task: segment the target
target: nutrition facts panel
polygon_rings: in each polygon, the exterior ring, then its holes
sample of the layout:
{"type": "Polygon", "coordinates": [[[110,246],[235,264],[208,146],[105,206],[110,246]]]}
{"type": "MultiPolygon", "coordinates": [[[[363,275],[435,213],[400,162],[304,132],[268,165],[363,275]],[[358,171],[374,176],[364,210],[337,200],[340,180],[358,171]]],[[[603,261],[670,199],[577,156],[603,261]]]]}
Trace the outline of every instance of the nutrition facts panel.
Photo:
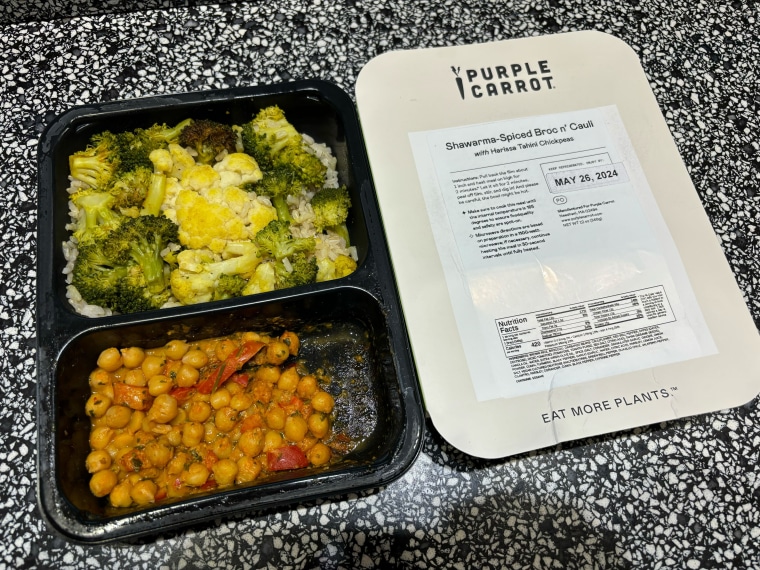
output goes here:
{"type": "Polygon", "coordinates": [[[541,350],[553,344],[551,340],[582,338],[606,332],[628,330],[671,322],[674,318],[663,287],[659,286],[639,291],[631,292],[586,302],[550,309],[533,313],[496,319],[495,323],[500,335],[505,353],[509,355],[541,350]]]}

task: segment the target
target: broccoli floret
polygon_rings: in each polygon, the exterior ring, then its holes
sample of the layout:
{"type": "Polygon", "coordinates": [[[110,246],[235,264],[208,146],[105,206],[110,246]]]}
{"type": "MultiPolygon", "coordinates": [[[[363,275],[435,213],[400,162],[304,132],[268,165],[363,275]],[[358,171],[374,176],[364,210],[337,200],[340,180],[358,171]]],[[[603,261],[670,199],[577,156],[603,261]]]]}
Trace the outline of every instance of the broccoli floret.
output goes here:
{"type": "Polygon", "coordinates": [[[136,168],[136,169],[116,175],[114,177],[108,188],[108,192],[113,195],[114,199],[113,208],[118,211],[125,210],[132,208],[139,208],[143,203],[148,193],[150,187],[153,172],[151,168],[141,167],[136,168]]]}
{"type": "Polygon", "coordinates": [[[317,156],[307,151],[303,143],[298,147],[287,147],[278,154],[275,161],[275,166],[279,165],[283,165],[293,169],[301,184],[307,188],[316,189],[322,188],[325,183],[327,167],[321,161],[317,156]]]}
{"type": "Polygon", "coordinates": [[[221,274],[217,281],[213,296],[213,300],[222,300],[241,296],[245,287],[248,283],[248,280],[239,275],[233,275],[221,274]]]}
{"type": "Polygon", "coordinates": [[[101,189],[109,184],[114,173],[120,166],[117,137],[107,131],[91,137],[90,142],[86,149],[76,152],[69,156],[69,164],[71,177],[82,182],[93,188],[101,189]]]}
{"type": "Polygon", "coordinates": [[[350,245],[346,223],[351,205],[350,197],[347,188],[343,186],[336,188],[326,188],[316,193],[310,202],[315,215],[314,225],[319,231],[330,230],[336,233],[345,240],[346,246],[350,245]]]}
{"type": "Polygon", "coordinates": [[[304,188],[321,188],[325,184],[326,167],[316,156],[308,151],[302,135],[289,123],[281,109],[275,105],[261,110],[251,121],[241,126],[241,138],[244,151],[255,159],[264,174],[263,182],[270,176],[275,176],[278,180],[285,179],[289,186],[297,185],[287,193],[296,194],[304,188]]]}
{"type": "Polygon", "coordinates": [[[182,130],[179,137],[179,144],[194,149],[197,153],[197,161],[206,164],[210,164],[216,156],[226,149],[230,153],[235,152],[237,137],[231,126],[206,119],[194,120],[182,130]]]}
{"type": "Polygon", "coordinates": [[[262,169],[268,169],[274,166],[275,156],[288,146],[300,147],[302,143],[302,136],[286,118],[281,108],[277,106],[271,106],[260,110],[251,121],[241,126],[241,138],[243,146],[245,152],[253,157],[262,169]]]}
{"type": "Polygon", "coordinates": [[[314,283],[316,280],[318,270],[318,266],[315,258],[311,257],[304,253],[295,253],[288,258],[286,263],[284,259],[275,263],[275,269],[276,289],[281,289],[314,283]]]}
{"type": "Polygon", "coordinates": [[[170,297],[168,289],[156,294],[148,291],[142,270],[139,266],[115,260],[103,250],[102,244],[93,243],[80,247],[72,273],[72,283],[86,302],[111,309],[121,314],[160,308],[170,297]]]}
{"type": "Polygon", "coordinates": [[[289,223],[279,220],[273,220],[257,233],[254,239],[256,243],[263,252],[273,257],[278,261],[291,256],[297,253],[308,253],[313,251],[316,246],[316,240],[313,238],[294,238],[291,233],[289,223]]]}
{"type": "Polygon", "coordinates": [[[259,195],[269,197],[275,209],[279,220],[290,223],[292,220],[287,200],[288,196],[300,194],[303,187],[298,178],[297,174],[292,168],[283,165],[279,165],[268,171],[264,172],[262,180],[258,183],[245,185],[244,188],[249,191],[253,190],[259,195]]]}
{"type": "Polygon", "coordinates": [[[69,158],[70,173],[73,178],[82,182],[95,189],[112,191],[111,186],[118,183],[125,174],[142,169],[153,171],[153,165],[149,157],[153,150],[166,147],[170,142],[176,142],[182,129],[191,121],[188,119],[173,127],[158,124],[146,129],[137,129],[120,133],[105,131],[92,136],[86,149],[72,154],[69,158]]]}
{"type": "Polygon", "coordinates": [[[169,285],[168,274],[165,270],[165,262],[160,253],[172,243],[178,243],[178,226],[170,220],[162,216],[145,215],[132,218],[126,217],[119,227],[109,233],[103,243],[102,250],[104,254],[114,262],[129,266],[138,266],[147,292],[152,295],[162,295],[167,289],[169,285]]]}
{"type": "MultiPolygon", "coordinates": [[[[233,283],[232,276],[239,276],[244,279],[240,290],[241,294],[248,280],[254,273],[261,260],[258,248],[253,242],[247,241],[229,243],[222,254],[230,257],[217,262],[211,253],[203,250],[183,250],[177,255],[178,267],[171,272],[171,288],[174,295],[183,305],[194,304],[213,300],[216,290],[219,286],[221,280],[229,285],[233,283]]],[[[235,290],[240,282],[236,281],[235,290]]]]}
{"type": "Polygon", "coordinates": [[[130,171],[140,167],[153,168],[149,153],[157,149],[166,147],[171,143],[177,142],[183,129],[191,123],[192,119],[187,119],[172,127],[165,124],[155,124],[148,128],[139,128],[119,134],[117,140],[121,171],[130,171]]]}
{"type": "Polygon", "coordinates": [[[113,209],[116,200],[113,195],[107,192],[101,192],[91,189],[83,189],[72,195],[71,200],[80,211],[76,227],[72,233],[80,246],[101,239],[112,230],[119,226],[124,217],[113,209]]]}

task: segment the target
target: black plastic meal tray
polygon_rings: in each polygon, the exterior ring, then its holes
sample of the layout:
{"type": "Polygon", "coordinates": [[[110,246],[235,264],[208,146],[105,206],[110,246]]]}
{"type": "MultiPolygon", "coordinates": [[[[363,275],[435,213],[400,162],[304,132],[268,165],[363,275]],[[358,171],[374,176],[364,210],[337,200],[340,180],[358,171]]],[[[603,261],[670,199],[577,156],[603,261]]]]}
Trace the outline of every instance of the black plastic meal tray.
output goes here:
{"type": "Polygon", "coordinates": [[[77,107],[57,117],[43,134],[39,147],[38,303],[37,307],[38,363],[38,496],[41,510],[51,526],[71,540],[89,543],[124,540],[239,513],[252,514],[384,485],[402,475],[414,460],[421,446],[423,419],[416,374],[356,112],[349,95],[332,84],[321,81],[304,81],[276,85],[171,95],[77,107]],[[348,186],[353,204],[348,229],[359,256],[357,271],[338,280],[222,301],[131,314],[91,318],[77,314],[67,300],[62,243],[67,240],[68,206],[68,156],[85,147],[92,133],[135,129],[158,123],[175,124],[188,117],[212,119],[233,124],[245,123],[260,109],[271,104],[278,104],[297,129],[330,146],[337,159],[340,184],[348,186]],[[220,336],[244,329],[277,333],[286,329],[298,332],[303,345],[299,356],[310,369],[324,368],[334,379],[327,389],[336,397],[335,424],[360,443],[341,463],[321,470],[294,470],[262,483],[216,491],[140,509],[115,509],[91,494],[85,462],[89,449],[90,422],[84,411],[89,392],[88,376],[101,350],[111,346],[161,346],[173,338],[192,340],[220,336]]]}

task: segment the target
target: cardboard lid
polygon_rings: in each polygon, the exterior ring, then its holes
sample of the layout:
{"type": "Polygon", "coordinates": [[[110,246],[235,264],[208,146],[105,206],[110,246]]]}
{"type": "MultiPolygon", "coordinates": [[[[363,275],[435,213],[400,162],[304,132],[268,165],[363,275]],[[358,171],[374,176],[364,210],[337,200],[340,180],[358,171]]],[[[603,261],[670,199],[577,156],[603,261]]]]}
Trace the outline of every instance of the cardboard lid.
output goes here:
{"type": "Polygon", "coordinates": [[[483,458],[502,457],[575,439],[740,405],[756,396],[760,382],[760,338],[634,52],[619,39],[597,32],[586,31],[473,45],[390,52],[371,60],[359,74],[356,89],[357,105],[426,407],[440,435],[462,451],[483,458]]]}

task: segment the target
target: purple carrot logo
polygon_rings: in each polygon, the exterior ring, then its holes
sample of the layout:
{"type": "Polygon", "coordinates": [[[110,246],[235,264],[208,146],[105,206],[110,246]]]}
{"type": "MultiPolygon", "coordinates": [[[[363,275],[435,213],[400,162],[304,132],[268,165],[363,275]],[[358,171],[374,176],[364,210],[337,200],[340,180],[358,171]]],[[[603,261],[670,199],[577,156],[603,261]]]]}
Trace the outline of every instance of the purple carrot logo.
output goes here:
{"type": "Polygon", "coordinates": [[[451,71],[455,74],[456,78],[455,80],[461,97],[463,100],[465,97],[463,81],[461,77],[459,77],[460,67],[451,66],[451,71]]]}

